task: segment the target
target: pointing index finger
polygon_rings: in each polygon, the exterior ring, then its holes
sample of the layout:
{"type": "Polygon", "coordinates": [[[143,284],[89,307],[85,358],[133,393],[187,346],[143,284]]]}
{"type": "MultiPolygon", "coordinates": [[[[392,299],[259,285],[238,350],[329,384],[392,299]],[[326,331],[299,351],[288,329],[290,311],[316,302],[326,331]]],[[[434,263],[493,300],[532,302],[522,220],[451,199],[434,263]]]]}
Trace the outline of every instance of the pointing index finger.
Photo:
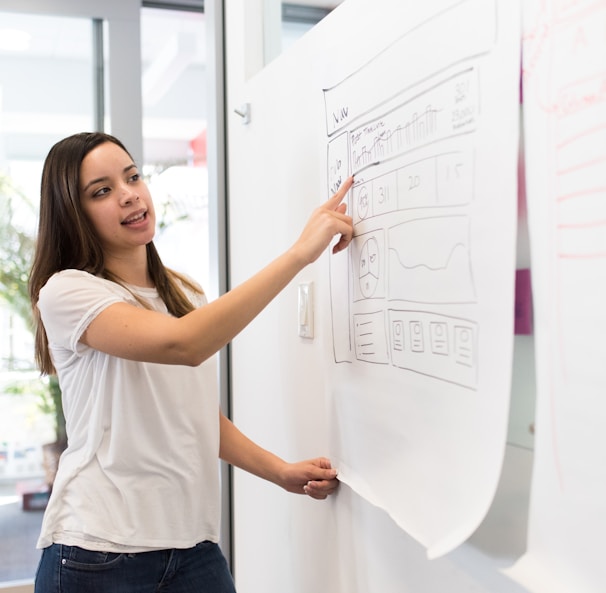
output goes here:
{"type": "Polygon", "coordinates": [[[338,207],[341,202],[346,194],[352,186],[354,181],[353,175],[345,180],[340,186],[336,193],[327,201],[327,206],[334,208],[338,207]]]}

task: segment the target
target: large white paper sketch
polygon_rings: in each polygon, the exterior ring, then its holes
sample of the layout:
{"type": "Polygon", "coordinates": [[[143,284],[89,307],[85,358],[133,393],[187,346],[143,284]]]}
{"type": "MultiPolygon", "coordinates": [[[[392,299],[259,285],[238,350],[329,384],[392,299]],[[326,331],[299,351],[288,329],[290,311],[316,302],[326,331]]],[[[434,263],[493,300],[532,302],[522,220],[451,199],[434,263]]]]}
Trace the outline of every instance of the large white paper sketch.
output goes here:
{"type": "Polygon", "coordinates": [[[606,438],[604,430],[606,373],[604,336],[606,332],[606,83],[606,2],[591,0],[574,2],[536,1],[525,3],[524,50],[524,108],[528,207],[534,287],[537,380],[536,441],[527,555],[514,570],[532,591],[594,593],[605,590],[606,568],[602,556],[603,526],[606,520],[606,438]]]}
{"type": "MultiPolygon", "coordinates": [[[[331,257],[332,393],[336,424],[335,450],[343,480],[372,502],[385,509],[401,526],[427,547],[431,556],[445,553],[465,540],[481,522],[495,491],[505,444],[511,362],[515,252],[517,136],[519,73],[519,15],[516,5],[496,0],[440,1],[417,6],[414,2],[387,3],[372,8],[386,21],[394,19],[404,25],[392,39],[372,39],[367,59],[333,74],[337,82],[324,89],[328,194],[334,191],[348,174],[356,178],[349,197],[349,209],[356,233],[347,256],[331,257]]],[[[378,16],[368,15],[375,27],[378,16]]]]}

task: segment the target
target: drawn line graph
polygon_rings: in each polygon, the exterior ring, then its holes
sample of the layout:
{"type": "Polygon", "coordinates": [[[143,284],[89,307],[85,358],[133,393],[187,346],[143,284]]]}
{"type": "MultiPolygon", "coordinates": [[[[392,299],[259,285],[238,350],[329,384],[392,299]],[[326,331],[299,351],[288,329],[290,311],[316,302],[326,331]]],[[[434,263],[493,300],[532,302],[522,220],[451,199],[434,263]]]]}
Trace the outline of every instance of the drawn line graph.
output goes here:
{"type": "Polygon", "coordinates": [[[388,274],[389,280],[388,299],[429,303],[468,303],[476,301],[475,290],[471,265],[469,233],[469,217],[456,215],[432,217],[410,220],[390,228],[388,232],[388,274]]]}
{"type": "Polygon", "coordinates": [[[420,262],[422,263],[412,263],[408,265],[400,259],[401,255],[395,250],[393,250],[395,256],[398,260],[403,268],[409,270],[413,270],[419,268],[424,268],[430,271],[436,271],[447,270],[451,265],[451,261],[455,260],[457,250],[462,250],[466,258],[467,250],[467,245],[463,243],[457,243],[452,248],[448,256],[446,261],[443,265],[437,264],[432,265],[428,263],[420,262]]]}

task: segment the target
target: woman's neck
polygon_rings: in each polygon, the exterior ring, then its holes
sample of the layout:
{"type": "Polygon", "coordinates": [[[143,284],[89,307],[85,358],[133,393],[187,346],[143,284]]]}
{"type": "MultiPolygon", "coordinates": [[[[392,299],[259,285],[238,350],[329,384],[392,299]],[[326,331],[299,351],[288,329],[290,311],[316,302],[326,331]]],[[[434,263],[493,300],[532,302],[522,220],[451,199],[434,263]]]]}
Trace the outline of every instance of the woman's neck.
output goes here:
{"type": "Polygon", "coordinates": [[[134,254],[130,254],[127,256],[121,256],[106,254],[105,261],[105,268],[124,282],[135,286],[151,288],[155,286],[150,276],[147,261],[147,254],[145,249],[134,254]]]}

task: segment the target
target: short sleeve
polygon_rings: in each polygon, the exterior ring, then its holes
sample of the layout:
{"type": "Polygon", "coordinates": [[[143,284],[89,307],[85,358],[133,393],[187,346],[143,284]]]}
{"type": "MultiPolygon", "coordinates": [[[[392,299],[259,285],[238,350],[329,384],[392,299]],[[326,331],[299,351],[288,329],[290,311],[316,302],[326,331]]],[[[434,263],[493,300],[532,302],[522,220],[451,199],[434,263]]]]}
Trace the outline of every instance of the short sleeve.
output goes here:
{"type": "Polygon", "coordinates": [[[79,345],[80,338],[90,323],[99,313],[112,304],[132,300],[128,292],[117,284],[103,279],[86,272],[78,270],[64,270],[53,275],[41,290],[39,295],[38,308],[50,344],[76,353],[85,347],[79,345]]]}
{"type": "Polygon", "coordinates": [[[205,294],[200,287],[199,292],[195,292],[188,287],[183,284],[181,286],[187,297],[194,307],[198,308],[203,306],[208,303],[207,298],[205,294]]]}

